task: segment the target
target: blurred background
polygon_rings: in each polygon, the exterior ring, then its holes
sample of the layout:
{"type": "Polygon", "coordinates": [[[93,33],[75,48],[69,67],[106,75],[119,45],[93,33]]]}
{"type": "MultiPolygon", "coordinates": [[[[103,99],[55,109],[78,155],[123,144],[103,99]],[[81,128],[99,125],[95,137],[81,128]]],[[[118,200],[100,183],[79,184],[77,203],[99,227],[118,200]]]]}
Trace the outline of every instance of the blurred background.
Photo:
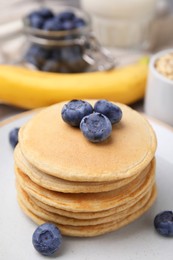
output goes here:
{"type": "MultiPolygon", "coordinates": [[[[173,46],[173,0],[126,0],[122,1],[118,0],[111,0],[107,1],[103,0],[68,0],[64,1],[56,0],[7,0],[9,1],[0,0],[1,15],[0,18],[0,63],[14,64],[18,60],[20,56],[19,54],[26,43],[26,37],[23,33],[23,28],[22,17],[34,10],[43,6],[47,6],[53,9],[60,5],[68,5],[81,8],[90,14],[92,22],[92,30],[102,46],[107,48],[119,61],[119,67],[134,62],[140,57],[147,55],[151,55],[159,51],[173,46]]],[[[1,120],[10,115],[23,111],[23,109],[8,106],[4,104],[0,104],[0,120],[1,120]]],[[[143,110],[143,100],[133,106],[140,110],[143,110]]]]}
{"type": "Polygon", "coordinates": [[[0,62],[6,62],[9,60],[14,59],[17,50],[21,48],[21,45],[25,40],[22,34],[22,17],[38,7],[45,5],[53,8],[58,5],[69,5],[79,7],[89,12],[92,18],[94,32],[102,44],[116,50],[118,48],[120,53],[121,48],[126,48],[126,51],[131,52],[129,51],[137,52],[139,44],[143,43],[143,47],[145,51],[155,51],[158,49],[172,45],[173,35],[172,27],[173,19],[173,0],[141,0],[139,5],[137,0],[123,0],[125,1],[113,0],[109,1],[109,5],[105,0],[98,0],[94,1],[90,0],[66,0],[62,1],[58,0],[11,0],[8,1],[0,0],[1,13],[0,20],[0,62]],[[141,5],[142,1],[144,4],[141,5]]]}

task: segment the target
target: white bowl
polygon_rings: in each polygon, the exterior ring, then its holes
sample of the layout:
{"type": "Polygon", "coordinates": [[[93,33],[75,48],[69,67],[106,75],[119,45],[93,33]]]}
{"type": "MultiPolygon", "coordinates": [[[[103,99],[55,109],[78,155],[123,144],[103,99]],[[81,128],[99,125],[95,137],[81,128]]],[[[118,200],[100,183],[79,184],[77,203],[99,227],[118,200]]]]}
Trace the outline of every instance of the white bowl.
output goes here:
{"type": "Polygon", "coordinates": [[[149,73],[145,99],[145,109],[144,107],[146,114],[147,114],[167,123],[173,126],[173,80],[171,80],[167,78],[158,72],[155,67],[156,60],[166,54],[173,53],[173,49],[167,49],[156,54],[151,58],[149,68],[149,73]]]}

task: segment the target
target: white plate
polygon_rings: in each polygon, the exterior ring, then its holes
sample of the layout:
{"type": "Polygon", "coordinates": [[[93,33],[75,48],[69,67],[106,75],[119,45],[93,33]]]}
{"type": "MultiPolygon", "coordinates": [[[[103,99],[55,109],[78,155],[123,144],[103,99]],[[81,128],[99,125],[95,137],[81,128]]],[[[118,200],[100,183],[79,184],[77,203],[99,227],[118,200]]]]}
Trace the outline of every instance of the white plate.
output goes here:
{"type": "MultiPolygon", "coordinates": [[[[152,120],[150,120],[156,132],[158,140],[157,159],[157,173],[158,195],[157,201],[149,211],[139,219],[133,223],[115,232],[94,238],[76,238],[64,237],[63,242],[63,246],[57,256],[59,259],[70,260],[116,260],[141,260],[146,259],[169,260],[173,260],[173,240],[170,238],[165,238],[158,235],[153,228],[153,220],[156,214],[163,210],[169,210],[173,209],[173,162],[172,158],[173,150],[173,132],[171,128],[170,129],[152,120]]],[[[13,167],[13,152],[8,141],[8,135],[10,130],[15,127],[19,127],[28,120],[31,116],[30,114],[24,114],[24,116],[1,126],[0,131],[0,260],[33,260],[44,259],[44,257],[38,254],[32,246],[32,235],[36,226],[31,220],[24,215],[18,206],[16,199],[15,182],[13,167]]]]}

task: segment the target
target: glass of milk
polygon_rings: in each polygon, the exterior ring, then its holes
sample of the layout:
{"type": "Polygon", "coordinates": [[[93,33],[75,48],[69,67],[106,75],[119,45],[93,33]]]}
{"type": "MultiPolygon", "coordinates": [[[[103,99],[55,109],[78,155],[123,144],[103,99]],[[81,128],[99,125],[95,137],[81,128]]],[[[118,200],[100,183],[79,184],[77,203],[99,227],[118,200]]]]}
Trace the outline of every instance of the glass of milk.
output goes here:
{"type": "Polygon", "coordinates": [[[103,45],[111,47],[143,49],[148,47],[149,42],[149,38],[151,26],[156,10],[157,0],[99,0],[81,0],[81,4],[82,8],[86,10],[92,17],[94,31],[97,37],[103,45]]]}

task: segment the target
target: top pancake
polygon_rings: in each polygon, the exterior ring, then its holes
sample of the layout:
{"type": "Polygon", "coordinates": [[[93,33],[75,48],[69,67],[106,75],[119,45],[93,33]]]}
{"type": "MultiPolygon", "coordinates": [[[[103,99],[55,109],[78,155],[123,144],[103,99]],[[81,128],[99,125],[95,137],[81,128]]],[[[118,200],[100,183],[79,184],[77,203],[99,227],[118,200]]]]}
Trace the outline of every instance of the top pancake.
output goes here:
{"type": "MultiPolygon", "coordinates": [[[[147,120],[138,113],[125,105],[119,104],[123,112],[123,117],[120,123],[114,126],[110,137],[105,141],[101,143],[92,143],[85,138],[79,128],[69,126],[61,119],[61,112],[63,105],[68,102],[62,102],[44,109],[36,115],[23,127],[19,130],[19,142],[22,152],[27,160],[38,169],[46,173],[66,180],[77,181],[97,182],[118,180],[124,178],[130,177],[142,171],[150,162],[154,156],[156,148],[156,139],[153,131],[147,120]]],[[[90,101],[92,105],[96,101],[90,101]]]]}

